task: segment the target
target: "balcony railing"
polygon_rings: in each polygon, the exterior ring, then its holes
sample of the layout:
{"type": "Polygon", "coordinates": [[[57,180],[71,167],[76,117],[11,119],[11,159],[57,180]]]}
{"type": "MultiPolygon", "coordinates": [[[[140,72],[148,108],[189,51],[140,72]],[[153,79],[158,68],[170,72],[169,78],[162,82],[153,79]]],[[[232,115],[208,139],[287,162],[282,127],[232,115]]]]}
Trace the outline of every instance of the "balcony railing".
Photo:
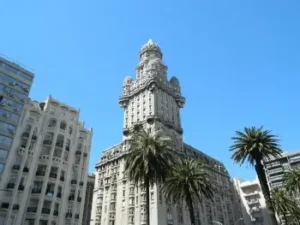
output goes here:
{"type": "Polygon", "coordinates": [[[14,204],[13,206],[13,210],[19,210],[19,205],[18,204],[14,204]]]}
{"type": "Polygon", "coordinates": [[[27,212],[32,213],[36,213],[37,211],[37,207],[28,207],[27,210],[27,212]]]}
{"type": "Polygon", "coordinates": [[[45,214],[50,214],[51,209],[47,208],[42,208],[42,213],[45,214]]]}
{"type": "Polygon", "coordinates": [[[36,174],[36,176],[45,176],[45,171],[37,171],[36,174]]]}
{"type": "Polygon", "coordinates": [[[63,148],[63,143],[61,142],[57,142],[56,144],[56,148],[57,147],[63,148]]]}
{"type": "Polygon", "coordinates": [[[8,183],[7,185],[7,189],[14,189],[15,185],[15,183],[8,183]]]}
{"type": "Polygon", "coordinates": [[[52,178],[56,179],[57,177],[57,173],[52,172],[52,173],[49,174],[49,177],[52,178]]]}
{"type": "Polygon", "coordinates": [[[22,135],[22,137],[29,138],[29,132],[24,132],[22,135]]]}
{"type": "Polygon", "coordinates": [[[70,195],[69,198],[70,201],[74,201],[75,199],[75,195],[70,195]]]}
{"type": "Polygon", "coordinates": [[[16,171],[20,170],[20,165],[13,165],[13,168],[12,169],[16,171]]]}
{"type": "Polygon", "coordinates": [[[71,184],[76,185],[77,184],[77,180],[73,179],[72,181],[71,179],[71,184]]]}
{"type": "Polygon", "coordinates": [[[47,190],[45,194],[48,196],[54,196],[54,191],[52,190],[47,190]]]}
{"type": "Polygon", "coordinates": [[[43,143],[43,145],[52,145],[52,141],[50,140],[44,140],[43,143]]]}
{"type": "Polygon", "coordinates": [[[32,188],[32,193],[35,194],[41,194],[41,188],[34,188],[33,190],[32,188]]]}

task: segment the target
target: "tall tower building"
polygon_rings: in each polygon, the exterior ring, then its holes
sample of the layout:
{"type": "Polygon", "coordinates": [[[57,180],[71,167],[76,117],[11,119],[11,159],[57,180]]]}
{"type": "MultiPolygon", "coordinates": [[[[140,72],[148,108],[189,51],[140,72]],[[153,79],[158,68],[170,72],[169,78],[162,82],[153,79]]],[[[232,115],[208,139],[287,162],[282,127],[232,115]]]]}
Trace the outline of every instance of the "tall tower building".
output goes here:
{"type": "Polygon", "coordinates": [[[16,130],[20,119],[20,116],[23,111],[24,105],[28,98],[29,92],[33,81],[34,75],[33,73],[12,62],[0,57],[0,177],[4,171],[7,167],[6,162],[9,157],[11,157],[10,151],[15,135],[16,130]]]}
{"type": "MultiPolygon", "coordinates": [[[[146,211],[145,206],[146,202],[145,189],[143,186],[130,182],[124,174],[124,162],[123,155],[128,149],[127,139],[131,131],[135,125],[141,125],[146,129],[152,131],[163,130],[165,134],[172,138],[176,146],[176,151],[183,152],[191,157],[202,158],[218,186],[218,191],[215,195],[214,202],[208,200],[204,200],[196,206],[195,214],[198,224],[213,224],[213,220],[218,221],[225,225],[232,225],[235,221],[235,216],[233,212],[233,190],[229,175],[222,163],[188,145],[183,142],[182,137],[183,130],[181,125],[180,110],[185,105],[185,99],[181,94],[181,89],[179,81],[175,76],[168,80],[167,75],[167,67],[162,60],[163,56],[162,52],[159,46],[150,39],[142,48],[139,54],[139,62],[136,68],[136,78],[126,77],[123,84],[123,92],[119,102],[124,111],[123,138],[122,143],[116,145],[102,152],[100,160],[96,165],[96,182],[95,186],[92,212],[91,225],[109,225],[146,224],[146,211]]],[[[160,192],[159,187],[155,186],[151,188],[151,202],[150,211],[151,225],[184,225],[190,224],[187,208],[181,205],[174,206],[165,203],[164,198],[160,192]]]]}
{"type": "Polygon", "coordinates": [[[76,109],[56,100],[49,96],[45,102],[30,101],[26,103],[10,151],[10,156],[6,161],[5,171],[2,175],[0,183],[0,225],[81,225],[83,214],[91,143],[92,131],[84,128],[84,123],[79,121],[79,111],[76,109]]]}

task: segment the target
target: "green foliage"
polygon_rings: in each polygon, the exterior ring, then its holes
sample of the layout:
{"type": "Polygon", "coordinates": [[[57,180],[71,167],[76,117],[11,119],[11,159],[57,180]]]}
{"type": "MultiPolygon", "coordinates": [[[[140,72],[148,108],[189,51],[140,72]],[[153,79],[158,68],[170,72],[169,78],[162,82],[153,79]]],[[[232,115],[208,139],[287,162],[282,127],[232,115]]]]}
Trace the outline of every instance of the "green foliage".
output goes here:
{"type": "Polygon", "coordinates": [[[193,197],[197,197],[200,201],[202,197],[212,198],[213,194],[214,187],[212,181],[203,164],[200,160],[188,158],[179,161],[175,163],[171,170],[170,177],[167,179],[162,188],[162,192],[164,193],[167,200],[175,203],[179,203],[187,199],[185,198],[189,195],[193,197]]]}
{"type": "Polygon", "coordinates": [[[285,178],[285,186],[287,190],[288,191],[294,194],[294,195],[298,195],[300,192],[300,168],[296,168],[296,169],[291,170],[287,172],[286,171],[285,178]]]}
{"type": "Polygon", "coordinates": [[[125,156],[125,171],[128,175],[129,179],[135,182],[135,183],[149,181],[149,184],[153,185],[152,184],[165,181],[168,172],[172,163],[173,155],[173,144],[172,140],[168,137],[162,135],[162,132],[158,132],[152,133],[141,128],[134,131],[130,140],[129,139],[130,148],[128,152],[125,156]]]}
{"type": "Polygon", "coordinates": [[[245,127],[244,132],[236,131],[236,136],[232,138],[235,143],[230,147],[230,151],[233,151],[232,159],[237,163],[243,164],[246,161],[253,166],[259,161],[265,159],[269,159],[273,157],[277,158],[282,152],[280,148],[279,141],[278,137],[276,135],[272,135],[270,130],[263,130],[263,127],[258,128],[254,127],[245,127]]]}

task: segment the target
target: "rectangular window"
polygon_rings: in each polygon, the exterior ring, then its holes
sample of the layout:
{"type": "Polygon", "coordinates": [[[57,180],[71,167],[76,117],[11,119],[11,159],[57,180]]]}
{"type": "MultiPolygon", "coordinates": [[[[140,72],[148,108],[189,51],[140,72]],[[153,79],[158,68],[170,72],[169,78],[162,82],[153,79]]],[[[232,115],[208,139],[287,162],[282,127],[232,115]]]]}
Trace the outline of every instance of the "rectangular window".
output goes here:
{"type": "Polygon", "coordinates": [[[154,200],[154,193],[152,191],[151,196],[151,200],[154,200]]]}
{"type": "Polygon", "coordinates": [[[0,143],[1,143],[9,145],[12,143],[12,138],[10,138],[6,136],[0,135],[0,143]]]}

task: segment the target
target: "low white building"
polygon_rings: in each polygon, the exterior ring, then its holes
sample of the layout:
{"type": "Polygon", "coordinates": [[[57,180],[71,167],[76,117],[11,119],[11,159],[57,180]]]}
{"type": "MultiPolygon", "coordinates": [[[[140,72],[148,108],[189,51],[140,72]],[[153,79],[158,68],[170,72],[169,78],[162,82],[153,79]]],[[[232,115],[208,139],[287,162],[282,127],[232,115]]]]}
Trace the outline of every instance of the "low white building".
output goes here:
{"type": "Polygon", "coordinates": [[[270,218],[266,205],[264,197],[258,179],[251,181],[243,181],[237,178],[234,178],[233,181],[236,193],[238,194],[240,201],[244,225],[271,225],[270,218]]]}
{"type": "MultiPolygon", "coordinates": [[[[184,153],[190,156],[202,159],[212,177],[217,187],[213,200],[204,200],[200,203],[195,205],[195,209],[196,225],[212,225],[214,220],[220,222],[224,225],[233,225],[239,217],[234,212],[236,207],[234,197],[234,192],[230,177],[223,163],[192,147],[183,141],[183,130],[181,124],[180,109],[184,107],[185,99],[181,94],[181,89],[179,81],[176,77],[167,78],[167,68],[162,59],[162,53],[160,47],[150,40],[142,48],[139,55],[139,62],[136,68],[136,80],[130,77],[126,77],[123,84],[123,91],[122,95],[119,99],[119,103],[124,110],[123,142],[103,151],[99,161],[96,165],[96,177],[92,212],[91,225],[141,225],[146,224],[146,210],[145,206],[146,202],[145,188],[141,185],[130,182],[124,174],[124,160],[123,155],[128,149],[128,145],[127,141],[130,131],[137,125],[141,125],[146,129],[153,131],[162,130],[167,135],[173,139],[176,146],[176,151],[184,153]]],[[[151,225],[190,225],[189,213],[185,205],[170,205],[166,203],[160,191],[159,187],[155,186],[151,188],[150,204],[150,211],[151,225]]]]}
{"type": "Polygon", "coordinates": [[[84,128],[84,123],[79,121],[79,110],[69,106],[50,97],[44,102],[30,101],[26,103],[11,148],[9,156],[6,161],[6,165],[1,177],[0,184],[0,217],[1,225],[81,225],[84,205],[91,144],[92,130],[88,130],[84,128]]]}

